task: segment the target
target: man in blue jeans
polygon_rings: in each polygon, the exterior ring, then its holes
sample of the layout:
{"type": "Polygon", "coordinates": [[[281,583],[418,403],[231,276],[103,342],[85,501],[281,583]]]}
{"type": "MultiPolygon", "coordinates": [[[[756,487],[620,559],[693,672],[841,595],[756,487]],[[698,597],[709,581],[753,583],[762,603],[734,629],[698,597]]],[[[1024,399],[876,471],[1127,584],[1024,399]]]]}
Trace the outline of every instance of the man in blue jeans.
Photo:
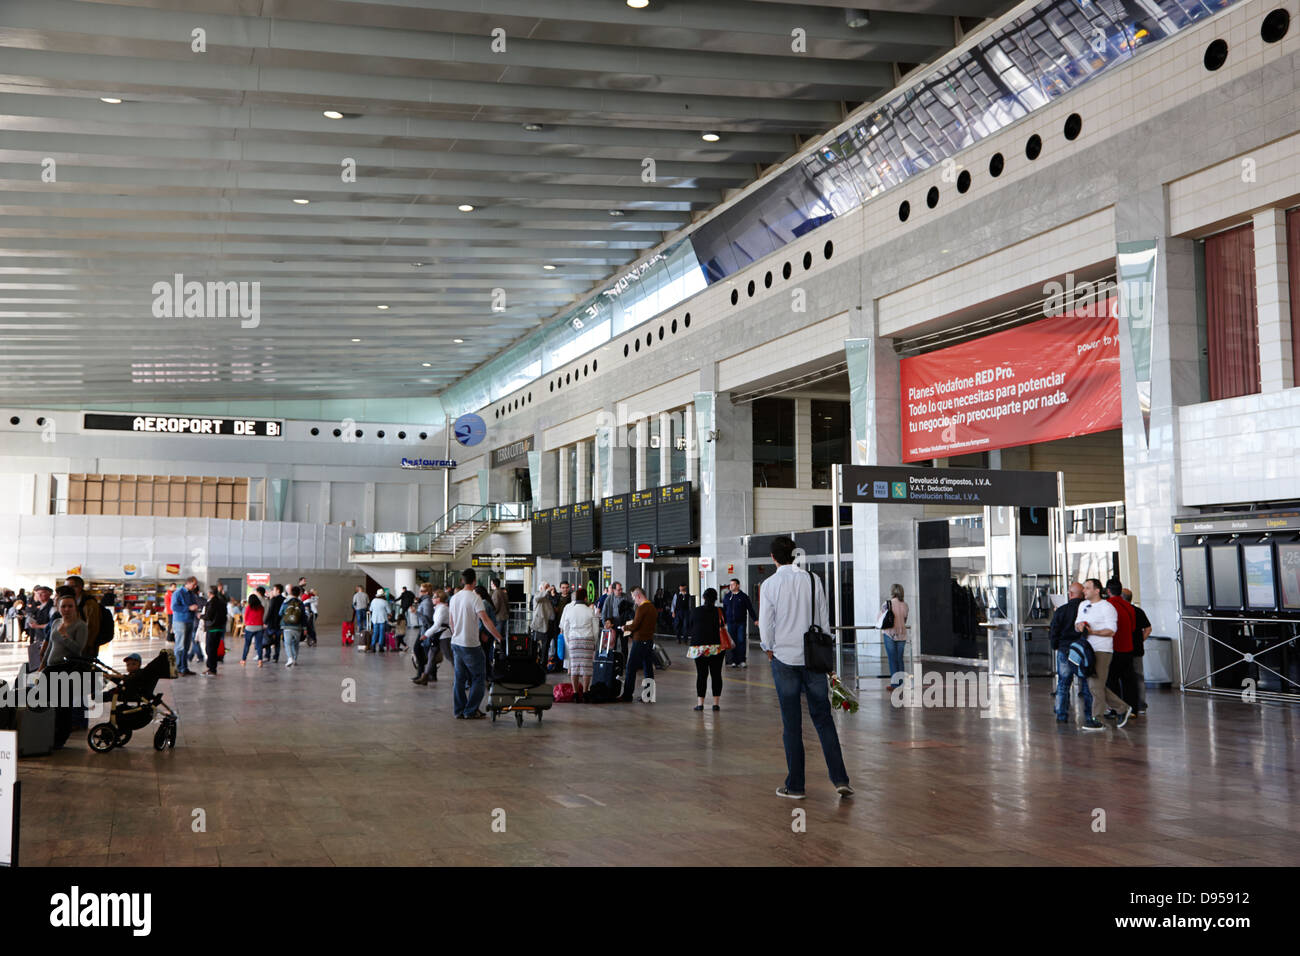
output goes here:
{"type": "Polygon", "coordinates": [[[793,565],[795,542],[790,538],[782,535],[773,541],[770,553],[778,570],[761,585],[759,618],[760,646],[768,656],[779,701],[783,724],[783,739],[788,771],[785,785],[777,789],[777,796],[802,800],[805,795],[805,762],[802,735],[802,695],[807,697],[809,713],[820,740],[831,782],[843,798],[855,793],[850,784],[830,706],[828,675],[809,671],[804,662],[803,635],[814,622],[829,632],[829,613],[825,591],[819,578],[793,565]]]}
{"type": "Polygon", "coordinates": [[[175,590],[172,595],[171,604],[173,627],[173,635],[178,673],[182,676],[192,676],[188,663],[193,649],[196,626],[196,618],[195,613],[198,609],[196,592],[198,587],[197,579],[191,575],[186,581],[184,586],[175,590]]]}
{"type": "Polygon", "coordinates": [[[758,620],[749,597],[742,591],[738,578],[732,578],[722,599],[722,606],[727,629],[734,645],[733,649],[727,652],[727,663],[734,668],[747,668],[747,625],[749,619],[758,620]]]}
{"type": "Polygon", "coordinates": [[[504,640],[488,615],[483,601],[476,592],[476,572],[470,568],[462,572],[462,587],[449,602],[449,613],[454,671],[453,702],[455,718],[460,719],[482,719],[485,715],[479,709],[485,690],[486,659],[479,636],[479,623],[498,641],[504,640]],[[470,685],[467,696],[466,684],[470,685]]]}
{"type": "MultiPolygon", "coordinates": [[[[1068,658],[1068,649],[1076,635],[1073,628],[1078,608],[1084,597],[1083,586],[1077,582],[1072,582],[1068,589],[1068,602],[1055,610],[1049,626],[1049,641],[1056,658],[1057,680],[1055,695],[1055,715],[1058,723],[1069,723],[1070,690],[1076,670],[1068,658]]],[[[1080,675],[1080,690],[1084,703],[1085,727],[1092,723],[1092,710],[1093,698],[1086,678],[1080,675]]]]}

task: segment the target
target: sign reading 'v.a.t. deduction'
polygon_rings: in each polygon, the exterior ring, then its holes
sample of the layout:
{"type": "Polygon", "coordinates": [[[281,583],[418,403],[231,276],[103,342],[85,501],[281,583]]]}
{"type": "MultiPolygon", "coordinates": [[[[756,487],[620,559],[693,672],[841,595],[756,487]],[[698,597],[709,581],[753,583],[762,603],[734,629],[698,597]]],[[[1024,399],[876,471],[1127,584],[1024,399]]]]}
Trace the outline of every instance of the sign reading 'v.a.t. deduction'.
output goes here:
{"type": "Polygon", "coordinates": [[[1056,507],[1058,503],[1057,472],[984,470],[980,469],[931,469],[900,466],[844,466],[841,502],[848,504],[886,504],[903,505],[950,504],[980,506],[1056,507]]]}

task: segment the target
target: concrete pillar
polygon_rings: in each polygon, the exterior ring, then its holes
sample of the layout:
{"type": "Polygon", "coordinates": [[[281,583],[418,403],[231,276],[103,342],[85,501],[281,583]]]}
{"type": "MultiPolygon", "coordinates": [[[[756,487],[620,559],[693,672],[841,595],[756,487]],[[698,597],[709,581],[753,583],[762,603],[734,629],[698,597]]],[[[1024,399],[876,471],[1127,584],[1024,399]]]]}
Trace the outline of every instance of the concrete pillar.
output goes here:
{"type": "Polygon", "coordinates": [[[659,448],[658,465],[659,479],[653,483],[660,486],[669,484],[671,480],[671,460],[673,440],[672,429],[672,415],[665,413],[659,413],[659,448]]]}
{"type": "Polygon", "coordinates": [[[581,441],[577,443],[576,456],[576,492],[575,503],[589,500],[592,482],[591,477],[590,448],[589,442],[581,441]]]}
{"type": "Polygon", "coordinates": [[[1137,538],[1137,581],[1127,582],[1142,594],[1142,605],[1153,625],[1153,635],[1179,637],[1175,550],[1172,535],[1172,518],[1182,511],[1177,407],[1201,401],[1194,243],[1190,240],[1168,238],[1164,190],[1158,185],[1143,189],[1133,189],[1130,198],[1116,207],[1116,238],[1119,242],[1157,239],[1158,258],[1152,324],[1150,436],[1147,440],[1137,394],[1128,324],[1122,315],[1119,322],[1121,367],[1126,526],[1129,534],[1137,538]]]}
{"type": "Polygon", "coordinates": [[[570,489],[572,478],[570,474],[569,456],[567,447],[558,450],[558,488],[557,505],[567,505],[572,503],[570,489]]]}
{"type": "Polygon", "coordinates": [[[1293,363],[1286,225],[1286,211],[1280,208],[1270,208],[1254,215],[1254,238],[1257,308],[1259,328],[1258,342],[1261,391],[1265,393],[1281,391],[1296,384],[1293,363]]]}
{"type": "Polygon", "coordinates": [[[633,487],[629,490],[640,490],[650,487],[647,477],[648,470],[649,446],[649,429],[648,420],[644,419],[635,423],[635,473],[633,477],[633,487]]]}
{"type": "Polygon", "coordinates": [[[796,398],[794,415],[795,439],[796,489],[807,490],[812,488],[812,450],[811,427],[811,400],[806,398],[796,398]]]}
{"type": "Polygon", "coordinates": [[[416,579],[416,569],[413,567],[399,567],[394,569],[394,597],[399,593],[404,586],[414,592],[417,590],[416,579]]]}
{"type": "MultiPolygon", "coordinates": [[[[602,440],[608,441],[610,447],[597,450],[597,458],[604,463],[598,473],[598,486],[595,498],[601,498],[632,491],[632,469],[627,446],[628,430],[627,423],[618,423],[617,408],[606,408],[606,420],[612,423],[602,440]]],[[[611,569],[611,581],[621,581],[627,591],[640,582],[640,570],[630,561],[627,551],[613,551],[607,550],[602,552],[602,565],[611,569]]]]}
{"type": "Polygon", "coordinates": [[[752,404],[732,404],[730,393],[713,393],[713,428],[718,437],[702,455],[712,457],[711,467],[702,462],[699,486],[700,520],[699,538],[701,557],[713,557],[715,570],[702,575],[699,588],[715,587],[721,590],[719,582],[729,579],[727,565],[734,565],[744,588],[749,584],[743,572],[745,560],[743,538],[753,530],[753,483],[752,404]]]}
{"type": "Polygon", "coordinates": [[[321,481],[318,504],[316,514],[316,523],[322,524],[326,524],[330,523],[331,500],[331,482],[327,481],[321,481]]]}

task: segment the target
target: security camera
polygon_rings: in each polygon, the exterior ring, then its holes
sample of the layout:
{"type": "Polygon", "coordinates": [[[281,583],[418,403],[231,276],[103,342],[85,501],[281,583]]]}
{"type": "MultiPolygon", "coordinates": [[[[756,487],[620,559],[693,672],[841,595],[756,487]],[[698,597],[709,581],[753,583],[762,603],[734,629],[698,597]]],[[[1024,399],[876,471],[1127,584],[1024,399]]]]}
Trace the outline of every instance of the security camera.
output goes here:
{"type": "Polygon", "coordinates": [[[707,431],[706,442],[716,442],[720,435],[720,430],[715,429],[707,431]]]}

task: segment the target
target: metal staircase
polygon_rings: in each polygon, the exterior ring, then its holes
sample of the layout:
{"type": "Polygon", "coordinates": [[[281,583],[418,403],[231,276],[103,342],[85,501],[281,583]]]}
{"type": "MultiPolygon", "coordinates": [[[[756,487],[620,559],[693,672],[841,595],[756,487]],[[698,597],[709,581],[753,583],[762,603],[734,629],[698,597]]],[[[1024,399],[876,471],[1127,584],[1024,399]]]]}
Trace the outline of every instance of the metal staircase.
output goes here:
{"type": "Polygon", "coordinates": [[[482,505],[458,504],[437,520],[418,533],[396,532],[380,532],[352,536],[350,547],[351,560],[364,560],[365,555],[421,555],[433,561],[450,563],[469,550],[496,527],[506,523],[528,521],[530,509],[526,503],[511,502],[482,505]]]}

